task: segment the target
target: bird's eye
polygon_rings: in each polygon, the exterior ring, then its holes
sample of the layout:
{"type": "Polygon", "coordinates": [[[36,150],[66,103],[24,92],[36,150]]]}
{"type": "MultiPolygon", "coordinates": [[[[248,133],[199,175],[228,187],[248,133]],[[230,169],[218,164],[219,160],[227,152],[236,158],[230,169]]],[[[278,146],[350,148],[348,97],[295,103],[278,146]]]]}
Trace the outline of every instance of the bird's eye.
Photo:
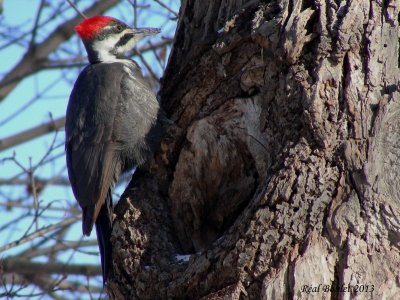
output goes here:
{"type": "Polygon", "coordinates": [[[120,25],[116,25],[118,26],[116,28],[118,32],[121,32],[123,29],[124,28],[120,25]]]}

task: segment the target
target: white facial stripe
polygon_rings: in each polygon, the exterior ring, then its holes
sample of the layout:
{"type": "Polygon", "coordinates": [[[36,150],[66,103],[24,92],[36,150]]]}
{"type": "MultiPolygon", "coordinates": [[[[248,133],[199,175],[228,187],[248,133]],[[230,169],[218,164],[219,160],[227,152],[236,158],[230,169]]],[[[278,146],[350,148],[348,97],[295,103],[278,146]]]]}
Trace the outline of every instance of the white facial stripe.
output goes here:
{"type": "Polygon", "coordinates": [[[121,38],[123,37],[126,32],[123,32],[116,34],[111,35],[106,38],[102,40],[96,40],[93,45],[93,50],[98,53],[98,57],[100,61],[105,62],[110,62],[119,60],[115,54],[122,54],[132,49],[136,42],[136,38],[134,37],[130,40],[124,45],[115,49],[116,45],[121,38]]]}
{"type": "Polygon", "coordinates": [[[117,52],[123,53],[128,51],[132,49],[136,43],[136,39],[134,35],[126,44],[122,46],[117,49],[119,51],[117,52]]]}
{"type": "Polygon", "coordinates": [[[112,51],[118,41],[120,37],[119,35],[114,35],[116,36],[109,36],[109,37],[102,40],[96,40],[93,45],[93,50],[98,53],[98,59],[101,61],[106,61],[115,60],[116,58],[114,54],[112,54],[112,51]]]}

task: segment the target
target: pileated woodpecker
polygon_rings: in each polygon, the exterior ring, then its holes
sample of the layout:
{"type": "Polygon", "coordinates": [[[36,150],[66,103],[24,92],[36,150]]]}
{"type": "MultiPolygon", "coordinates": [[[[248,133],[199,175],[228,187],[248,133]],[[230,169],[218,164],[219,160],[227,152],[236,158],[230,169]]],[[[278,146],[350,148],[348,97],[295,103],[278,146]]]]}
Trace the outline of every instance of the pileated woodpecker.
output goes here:
{"type": "Polygon", "coordinates": [[[89,236],[95,223],[101,258],[103,280],[106,284],[111,255],[111,246],[110,242],[113,213],[111,190],[121,173],[135,167],[144,168],[151,159],[153,152],[159,143],[161,132],[160,116],[161,112],[159,103],[155,95],[144,79],[136,62],[124,56],[124,53],[132,48],[138,40],[148,35],[159,33],[160,29],[143,29],[131,28],[119,20],[104,16],[96,16],[84,20],[74,28],[84,43],[90,64],[84,68],[77,79],[70,96],[66,116],[66,140],[65,144],[67,165],[69,177],[74,194],[83,211],[83,234],[89,236]]]}

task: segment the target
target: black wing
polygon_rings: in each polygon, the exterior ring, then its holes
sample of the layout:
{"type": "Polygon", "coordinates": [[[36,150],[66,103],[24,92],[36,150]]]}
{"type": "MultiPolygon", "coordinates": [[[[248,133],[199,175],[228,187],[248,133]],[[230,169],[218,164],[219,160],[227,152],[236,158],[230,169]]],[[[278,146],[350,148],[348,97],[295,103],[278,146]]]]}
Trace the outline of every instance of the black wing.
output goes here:
{"type": "Polygon", "coordinates": [[[89,235],[109,189],[115,182],[121,168],[116,150],[118,145],[113,139],[113,134],[117,110],[117,105],[120,94],[120,84],[123,74],[103,64],[87,66],[81,73],[74,86],[67,109],[66,122],[66,151],[68,172],[74,194],[83,211],[83,228],[84,234],[89,235]]]}

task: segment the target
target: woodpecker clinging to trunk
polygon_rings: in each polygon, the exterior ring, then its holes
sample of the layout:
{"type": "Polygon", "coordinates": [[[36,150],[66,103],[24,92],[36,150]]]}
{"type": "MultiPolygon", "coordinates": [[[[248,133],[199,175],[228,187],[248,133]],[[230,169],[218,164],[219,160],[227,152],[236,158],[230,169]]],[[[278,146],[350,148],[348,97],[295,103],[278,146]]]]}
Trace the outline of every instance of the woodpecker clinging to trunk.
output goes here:
{"type": "Polygon", "coordinates": [[[136,42],[145,36],[158,33],[159,29],[142,29],[130,28],[122,22],[110,17],[96,16],[84,20],[74,28],[84,43],[90,64],[81,72],[71,92],[66,115],[66,156],[68,172],[74,194],[82,209],[83,215],[83,234],[89,236],[95,223],[99,244],[104,282],[106,282],[111,256],[111,247],[110,240],[112,225],[112,207],[111,190],[121,173],[134,167],[141,168],[146,166],[159,142],[161,131],[159,119],[161,111],[155,95],[145,81],[137,64],[123,55],[132,48],[136,42]]]}

